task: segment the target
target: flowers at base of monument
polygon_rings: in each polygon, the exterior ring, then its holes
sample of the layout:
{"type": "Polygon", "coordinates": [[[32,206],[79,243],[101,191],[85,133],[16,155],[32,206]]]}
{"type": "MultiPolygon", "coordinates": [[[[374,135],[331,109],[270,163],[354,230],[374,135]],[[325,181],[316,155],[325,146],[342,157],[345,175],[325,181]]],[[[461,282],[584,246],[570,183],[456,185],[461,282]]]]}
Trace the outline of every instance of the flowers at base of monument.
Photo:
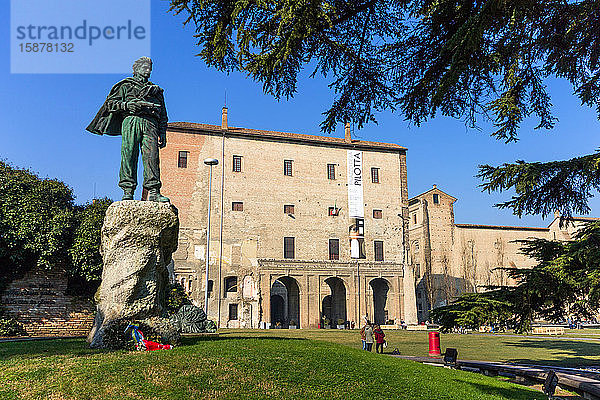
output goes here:
{"type": "Polygon", "coordinates": [[[144,339],[144,336],[142,332],[139,328],[139,326],[130,324],[127,327],[125,331],[126,333],[130,331],[132,337],[136,344],[136,350],[141,351],[152,351],[164,349],[172,349],[174,346],[167,344],[165,345],[155,342],[144,339]]]}

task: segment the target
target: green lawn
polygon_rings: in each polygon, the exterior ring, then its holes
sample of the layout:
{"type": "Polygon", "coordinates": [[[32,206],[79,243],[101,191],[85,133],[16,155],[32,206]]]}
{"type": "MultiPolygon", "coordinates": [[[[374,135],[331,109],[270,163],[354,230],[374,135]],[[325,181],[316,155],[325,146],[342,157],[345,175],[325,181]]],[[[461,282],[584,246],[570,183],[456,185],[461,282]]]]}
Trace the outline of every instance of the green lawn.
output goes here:
{"type": "MultiPolygon", "coordinates": [[[[446,347],[458,348],[459,358],[474,360],[515,362],[573,367],[600,365],[600,341],[596,340],[583,341],[571,339],[565,335],[555,339],[524,337],[516,337],[487,334],[483,335],[477,334],[441,334],[441,347],[443,352],[446,347]]],[[[356,348],[360,348],[361,344],[358,331],[328,330],[223,330],[221,336],[246,336],[257,337],[276,336],[288,338],[299,337],[320,340],[347,345],[356,348]]],[[[397,347],[403,355],[427,356],[428,348],[428,342],[427,331],[411,332],[399,330],[386,331],[386,338],[389,344],[387,352],[397,347]]]]}
{"type": "Polygon", "coordinates": [[[581,337],[600,337],[600,329],[596,328],[597,329],[593,329],[587,328],[588,329],[583,329],[579,330],[575,329],[571,330],[569,329],[565,329],[565,334],[567,335],[581,337]]]}
{"type": "MultiPolygon", "coordinates": [[[[50,399],[54,400],[89,399],[307,399],[378,399],[382,398],[409,399],[546,399],[543,394],[523,387],[481,375],[429,366],[366,352],[330,341],[344,343],[355,342],[357,332],[282,331],[226,331],[216,338],[187,337],[182,345],[170,351],[146,352],[101,352],[87,349],[84,340],[78,339],[29,342],[0,343],[0,399],[50,399]],[[305,336],[324,340],[300,339],[292,336],[305,336]]],[[[407,342],[401,346],[406,349],[411,338],[419,337],[390,332],[389,337],[393,342],[404,336],[407,342]]],[[[418,341],[412,346],[415,350],[422,347],[418,341]]]]}

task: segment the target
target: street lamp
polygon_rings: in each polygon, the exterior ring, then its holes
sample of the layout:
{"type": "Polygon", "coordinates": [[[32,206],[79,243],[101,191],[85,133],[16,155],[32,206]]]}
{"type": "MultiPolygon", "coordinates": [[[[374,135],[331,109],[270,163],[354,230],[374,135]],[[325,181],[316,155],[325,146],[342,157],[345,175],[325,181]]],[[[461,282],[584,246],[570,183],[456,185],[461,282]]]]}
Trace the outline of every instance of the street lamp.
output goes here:
{"type": "Polygon", "coordinates": [[[406,238],[405,231],[407,223],[407,222],[404,217],[403,214],[399,213],[397,214],[400,219],[401,219],[402,223],[402,235],[403,255],[403,261],[404,267],[406,270],[408,263],[408,250],[406,244],[406,238]]]}
{"type": "Polygon", "coordinates": [[[209,271],[209,260],[210,252],[209,254],[210,234],[211,208],[211,200],[212,178],[212,167],[218,164],[218,160],[214,158],[208,158],[204,160],[204,164],[210,166],[209,180],[208,201],[208,211],[207,234],[206,250],[205,269],[205,298],[204,311],[208,318],[208,285],[209,281],[208,277],[209,271]]]}

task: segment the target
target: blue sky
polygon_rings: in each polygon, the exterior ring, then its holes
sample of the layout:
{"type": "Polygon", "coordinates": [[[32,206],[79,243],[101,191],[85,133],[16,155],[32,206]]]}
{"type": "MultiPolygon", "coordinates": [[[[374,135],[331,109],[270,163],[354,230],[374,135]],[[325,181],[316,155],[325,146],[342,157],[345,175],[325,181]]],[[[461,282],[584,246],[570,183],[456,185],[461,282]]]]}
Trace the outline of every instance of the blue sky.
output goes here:
{"type": "MultiPolygon", "coordinates": [[[[461,223],[543,226],[549,223],[536,216],[515,217],[510,211],[495,209],[492,205],[510,196],[506,194],[483,194],[477,186],[481,183],[475,176],[479,164],[486,163],[494,165],[517,160],[538,161],[565,159],[593,152],[599,145],[599,123],[592,109],[581,106],[567,82],[553,79],[549,83],[554,105],[554,113],[560,120],[552,131],[534,131],[535,121],[530,121],[522,127],[519,142],[508,144],[489,137],[491,128],[484,124],[480,130],[467,129],[461,121],[439,117],[418,127],[409,125],[401,115],[386,112],[377,116],[379,122],[354,131],[354,137],[365,140],[397,143],[407,148],[409,195],[413,196],[429,189],[434,184],[459,200],[455,203],[455,221],[461,223]]],[[[113,84],[127,75],[105,74],[11,74],[9,54],[10,35],[9,0],[0,0],[0,55],[0,159],[7,160],[16,166],[29,168],[44,177],[56,177],[72,187],[79,203],[89,201],[94,194],[119,199],[122,193],[117,186],[121,139],[92,135],[85,130],[113,84]]],[[[200,58],[193,56],[200,50],[195,46],[192,27],[182,27],[182,18],[167,13],[168,1],[152,0],[152,57],[154,64],[152,80],[164,88],[170,120],[220,124],[220,113],[226,91],[230,125],[235,126],[321,135],[319,125],[332,98],[324,80],[303,78],[298,82],[298,94],[289,101],[278,101],[262,93],[261,85],[238,73],[227,75],[206,67],[200,58]]],[[[591,200],[592,215],[600,216],[600,199],[591,200]]],[[[343,127],[339,125],[335,136],[343,136],[343,127]]]]}

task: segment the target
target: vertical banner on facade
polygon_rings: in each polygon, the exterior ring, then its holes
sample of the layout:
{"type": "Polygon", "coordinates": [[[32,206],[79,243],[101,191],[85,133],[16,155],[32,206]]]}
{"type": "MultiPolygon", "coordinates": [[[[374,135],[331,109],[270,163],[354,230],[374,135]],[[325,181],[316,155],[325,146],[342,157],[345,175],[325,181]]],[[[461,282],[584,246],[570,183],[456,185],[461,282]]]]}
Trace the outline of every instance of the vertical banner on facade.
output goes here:
{"type": "Polygon", "coordinates": [[[349,150],[347,152],[348,199],[349,215],[350,218],[364,218],[363,182],[362,153],[361,151],[349,150]]]}

